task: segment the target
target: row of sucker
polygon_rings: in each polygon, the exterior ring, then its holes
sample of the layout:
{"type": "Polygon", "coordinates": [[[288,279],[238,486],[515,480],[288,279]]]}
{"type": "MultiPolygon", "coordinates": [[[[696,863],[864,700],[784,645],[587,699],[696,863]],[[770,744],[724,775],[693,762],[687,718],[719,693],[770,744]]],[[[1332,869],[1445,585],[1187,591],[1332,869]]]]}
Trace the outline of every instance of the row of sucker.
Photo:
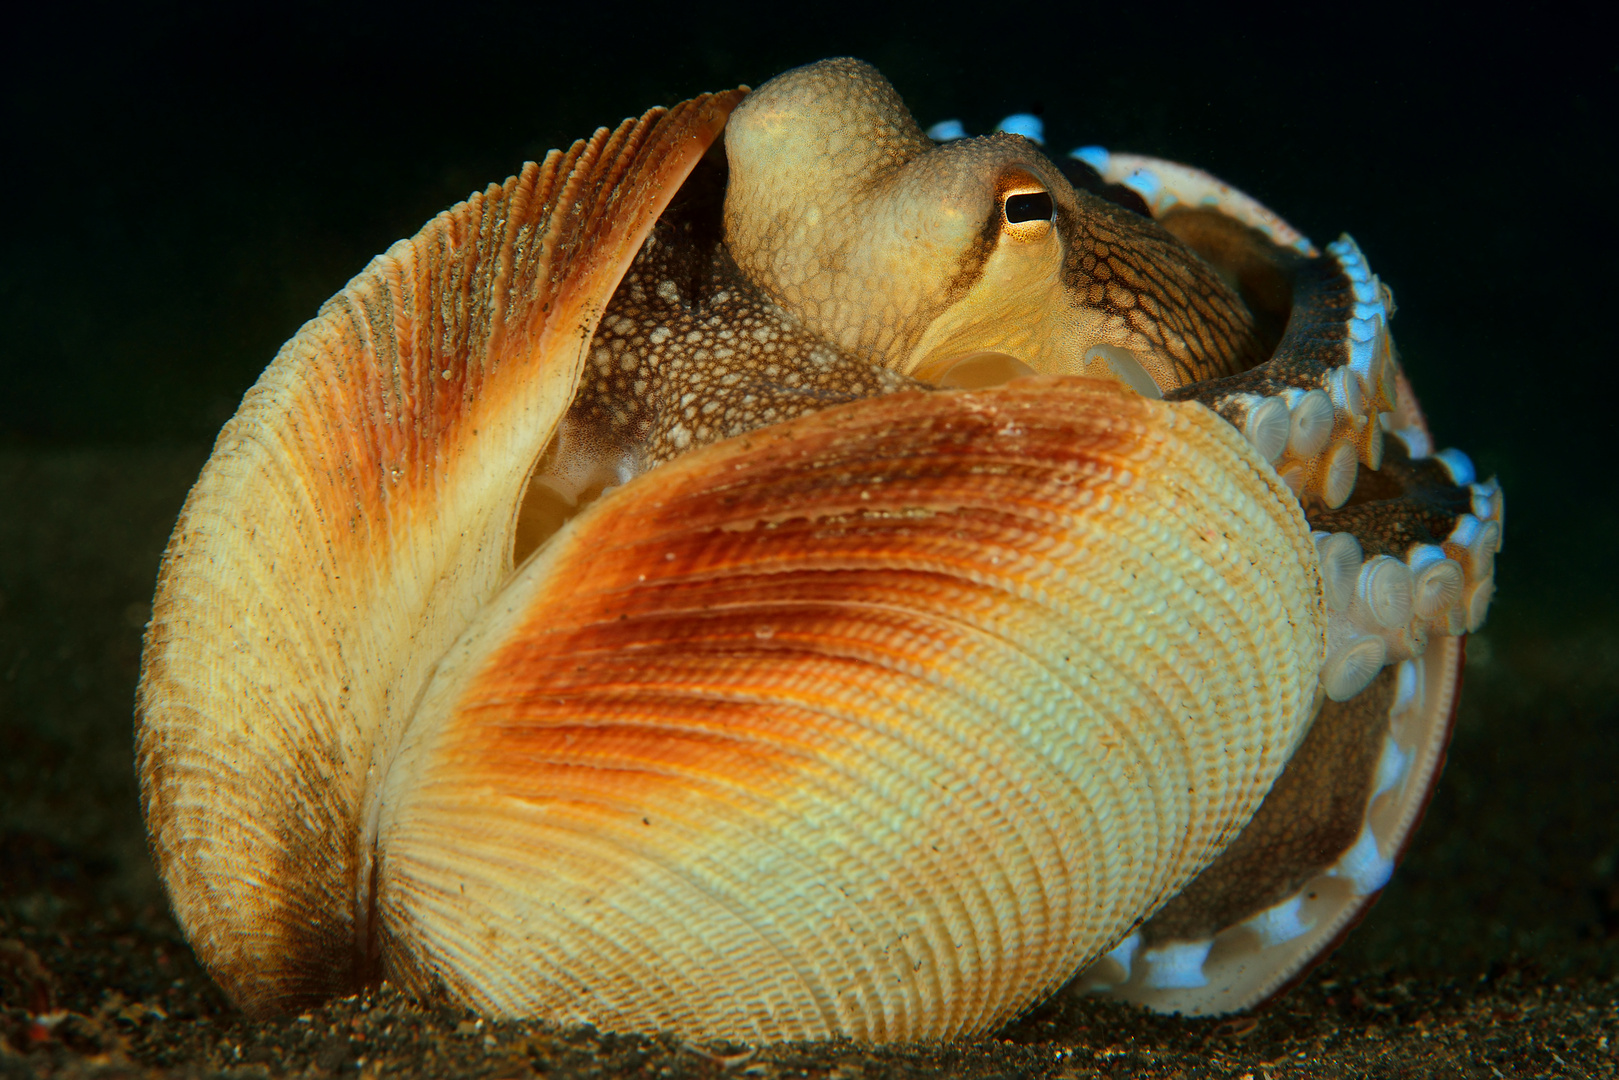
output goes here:
{"type": "Polygon", "coordinates": [[[1360,692],[1383,667],[1421,654],[1431,636],[1470,633],[1482,624],[1493,590],[1493,558],[1501,543],[1502,497],[1496,481],[1478,482],[1471,462],[1460,450],[1433,451],[1425,429],[1401,393],[1401,374],[1388,328],[1394,301],[1353,240],[1346,236],[1327,247],[1327,257],[1299,261],[1295,271],[1295,307],[1273,358],[1241,375],[1170,391],[1165,398],[1198,400],[1240,429],[1300,499],[1315,532],[1329,612],[1328,655],[1320,678],[1329,697],[1341,702],[1360,692]]]}
{"type": "Polygon", "coordinates": [[[1165,395],[1170,400],[1199,400],[1235,425],[1273,465],[1306,506],[1340,507],[1351,497],[1360,466],[1375,470],[1381,465],[1384,435],[1381,416],[1396,407],[1398,368],[1387,323],[1394,310],[1392,295],[1370,270],[1355,241],[1346,236],[1328,247],[1328,258],[1299,260],[1295,270],[1294,309],[1272,359],[1239,375],[1186,387],[1165,395]]]}
{"type": "Polygon", "coordinates": [[[1275,213],[1250,196],[1202,170],[1184,164],[1145,155],[1112,152],[1095,144],[1074,148],[1067,157],[1088,165],[1103,183],[1121,186],[1138,195],[1147,214],[1160,219],[1175,210],[1189,208],[1211,209],[1240,224],[1256,230],[1274,244],[1312,258],[1319,253],[1310,240],[1275,213]]]}
{"type": "Polygon", "coordinates": [[[1341,237],[1321,259],[1309,240],[1268,209],[1208,174],[1175,163],[1084,146],[1070,155],[1097,171],[1098,183],[1119,185],[1140,197],[1144,212],[1161,221],[1184,211],[1214,211],[1261,234],[1274,246],[1269,260],[1292,281],[1293,306],[1273,359],[1237,376],[1164,395],[1201,401],[1233,423],[1274,466],[1303,504],[1317,550],[1329,620],[1321,683],[1338,708],[1373,710],[1378,686],[1394,688],[1392,712],[1401,735],[1387,734],[1364,798],[1353,800],[1355,837],[1324,855],[1318,872],[1290,895],[1252,891],[1249,882],[1218,879],[1198,879],[1205,895],[1226,888],[1241,910],[1220,912],[1198,908],[1191,889],[1169,906],[1181,916],[1175,925],[1152,923],[1123,939],[1082,976],[1086,985],[1164,1011],[1208,1015],[1244,1008],[1286,984],[1325,942],[1343,931],[1386,882],[1442,754],[1448,697],[1436,686],[1432,702],[1423,695],[1424,671],[1454,670],[1458,649],[1430,639],[1477,631],[1493,594],[1493,559],[1501,544],[1503,497],[1495,480],[1479,481],[1466,455],[1455,449],[1436,452],[1388,333],[1394,302],[1350,237],[1341,237]]]}
{"type": "Polygon", "coordinates": [[[1321,679],[1329,695],[1339,701],[1355,694],[1383,665],[1421,656],[1431,636],[1472,633],[1481,627],[1494,591],[1494,559],[1501,546],[1503,501],[1497,481],[1477,481],[1470,461],[1456,449],[1412,461],[1403,442],[1392,444],[1384,470],[1391,496],[1309,515],[1321,561],[1323,584],[1329,611],[1329,655],[1321,679]]]}
{"type": "MultiPolygon", "coordinates": [[[[1327,743],[1357,742],[1374,756],[1375,767],[1335,777],[1336,784],[1363,785],[1333,829],[1352,834],[1312,871],[1299,876],[1287,819],[1299,809],[1295,806],[1272,807],[1269,802],[1289,786],[1295,758],[1254,821],[1275,810],[1258,836],[1243,835],[1247,848],[1230,867],[1222,864],[1240,849],[1231,849],[1192,886],[1082,973],[1080,985],[1165,1011],[1212,1016],[1238,1009],[1253,996],[1264,997],[1289,980],[1320,942],[1340,932],[1389,881],[1402,840],[1424,801],[1420,795],[1442,756],[1444,737],[1423,724],[1431,712],[1447,710],[1446,690],[1429,678],[1429,667],[1438,675],[1451,662],[1441,649],[1426,656],[1393,664],[1369,693],[1340,707],[1327,743]],[[1292,871],[1284,892],[1248,893],[1234,913],[1210,905],[1237,900],[1244,887],[1234,878],[1252,870],[1242,859],[1269,859],[1292,871]],[[1224,879],[1193,896],[1219,870],[1224,879]]],[[[1317,752],[1305,771],[1342,767],[1340,746],[1317,752]]],[[[1319,776],[1293,784],[1286,797],[1297,798],[1306,783],[1321,784],[1319,776]]],[[[1308,739],[1322,735],[1319,718],[1308,739]]]]}

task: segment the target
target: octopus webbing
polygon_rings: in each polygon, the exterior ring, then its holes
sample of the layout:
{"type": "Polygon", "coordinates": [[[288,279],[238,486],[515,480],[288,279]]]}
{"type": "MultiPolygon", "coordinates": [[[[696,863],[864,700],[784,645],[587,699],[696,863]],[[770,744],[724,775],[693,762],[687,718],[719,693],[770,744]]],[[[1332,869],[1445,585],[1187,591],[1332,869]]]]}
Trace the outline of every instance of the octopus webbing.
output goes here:
{"type": "Polygon", "coordinates": [[[377,258],[284,347],[223,432],[170,541],[147,638],[138,704],[139,769],[152,845],[180,921],[203,963],[242,1009],[267,1016],[388,979],[416,994],[500,1015],[748,1040],[941,1038],[991,1031],[1071,983],[1184,1014],[1241,1010],[1279,991],[1336,941],[1383,887],[1437,776],[1453,712],[1463,636],[1483,621],[1500,537],[1502,495],[1456,451],[1435,451],[1388,334],[1393,299],[1347,236],[1320,251],[1268,210],[1196,169],[1088,148],[1057,161],[1022,134],[930,140],[880,73],[856,60],[830,60],[605,129],[467,200],[377,258]]]}

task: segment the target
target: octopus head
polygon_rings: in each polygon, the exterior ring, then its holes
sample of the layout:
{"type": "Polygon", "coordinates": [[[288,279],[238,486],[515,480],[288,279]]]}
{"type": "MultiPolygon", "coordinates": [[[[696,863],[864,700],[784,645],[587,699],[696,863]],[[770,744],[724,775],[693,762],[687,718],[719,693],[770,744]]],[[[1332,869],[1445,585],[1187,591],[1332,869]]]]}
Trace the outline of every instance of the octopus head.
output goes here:
{"type": "Polygon", "coordinates": [[[761,87],[735,111],[724,137],[731,172],[725,200],[726,243],[743,273],[813,331],[845,350],[928,382],[953,382],[985,367],[1115,378],[1150,396],[1261,360],[1246,308],[1218,274],[1154,221],[1072,185],[1061,167],[1023,136],[1005,133],[936,144],[925,135],[890,84],[873,68],[856,60],[837,58],[787,72],[761,87]]]}

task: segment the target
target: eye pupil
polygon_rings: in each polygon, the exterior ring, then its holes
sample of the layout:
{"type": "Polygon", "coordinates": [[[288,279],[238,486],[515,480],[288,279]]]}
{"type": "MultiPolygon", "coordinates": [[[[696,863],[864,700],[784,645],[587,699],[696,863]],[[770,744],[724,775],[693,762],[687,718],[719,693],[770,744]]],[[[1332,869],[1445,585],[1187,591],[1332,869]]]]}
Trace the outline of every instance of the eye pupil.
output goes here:
{"type": "Polygon", "coordinates": [[[1051,221],[1054,211],[1054,205],[1051,195],[1045,191],[1009,195],[1004,202],[1004,213],[1006,221],[1011,224],[1037,220],[1051,221]]]}

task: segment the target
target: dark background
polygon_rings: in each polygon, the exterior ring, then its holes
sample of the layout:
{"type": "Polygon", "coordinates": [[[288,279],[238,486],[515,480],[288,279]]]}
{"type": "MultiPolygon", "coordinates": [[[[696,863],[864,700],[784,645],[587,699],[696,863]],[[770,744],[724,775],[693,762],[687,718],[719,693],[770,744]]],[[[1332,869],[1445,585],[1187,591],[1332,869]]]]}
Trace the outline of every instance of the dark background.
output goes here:
{"type": "Polygon", "coordinates": [[[1466,986],[1513,964],[1604,991],[1619,971],[1619,486],[1614,477],[1615,300],[1619,282],[1619,37],[1597,4],[1501,15],[1400,6],[1291,9],[1247,16],[1118,3],[1104,6],[990,4],[967,10],[842,5],[665,7],[658,15],[607,5],[463,5],[433,13],[383,6],[62,7],[7,15],[0,50],[0,516],[0,938],[129,921],[172,938],[145,856],[130,768],[129,723],[139,644],[162,543],[213,435],[282,342],[373,255],[472,191],[602,124],[829,55],[858,54],[887,73],[923,124],[957,116],[978,134],[1011,111],[1043,112],[1051,152],[1091,143],[1178,159],[1212,171],[1275,209],[1320,244],[1349,231],[1400,301],[1392,329],[1440,445],[1460,446],[1506,489],[1506,532],[1490,624],[1471,646],[1468,683],[1449,772],[1405,868],[1331,971],[1397,973],[1466,986]]]}
{"type": "Polygon", "coordinates": [[[1053,152],[1092,142],[1204,166],[1268,204],[1321,243],[1350,231],[1400,300],[1395,333],[1440,440],[1464,446],[1510,493],[1509,551],[1499,571],[1507,604],[1532,568],[1555,575],[1563,603],[1594,600],[1589,563],[1601,562],[1605,601],[1615,561],[1577,559],[1574,538],[1610,535],[1619,521],[1616,500],[1588,497],[1601,485],[1612,411],[1585,376],[1607,371],[1615,354],[1607,305],[1619,278],[1619,210],[1614,207],[1619,38],[1597,9],[1460,15],[1400,7],[1231,18],[1155,5],[995,5],[955,16],[944,6],[893,13],[881,5],[803,5],[789,19],[750,5],[700,6],[648,15],[632,8],[538,3],[402,11],[387,5],[78,8],[26,17],[4,41],[4,259],[0,261],[0,444],[19,446],[208,441],[280,343],[371,256],[476,188],[511,175],[521,162],[649,106],[745,82],[827,55],[854,53],[880,66],[925,124],[955,115],[979,133],[1013,110],[1043,111],[1053,152]]]}

